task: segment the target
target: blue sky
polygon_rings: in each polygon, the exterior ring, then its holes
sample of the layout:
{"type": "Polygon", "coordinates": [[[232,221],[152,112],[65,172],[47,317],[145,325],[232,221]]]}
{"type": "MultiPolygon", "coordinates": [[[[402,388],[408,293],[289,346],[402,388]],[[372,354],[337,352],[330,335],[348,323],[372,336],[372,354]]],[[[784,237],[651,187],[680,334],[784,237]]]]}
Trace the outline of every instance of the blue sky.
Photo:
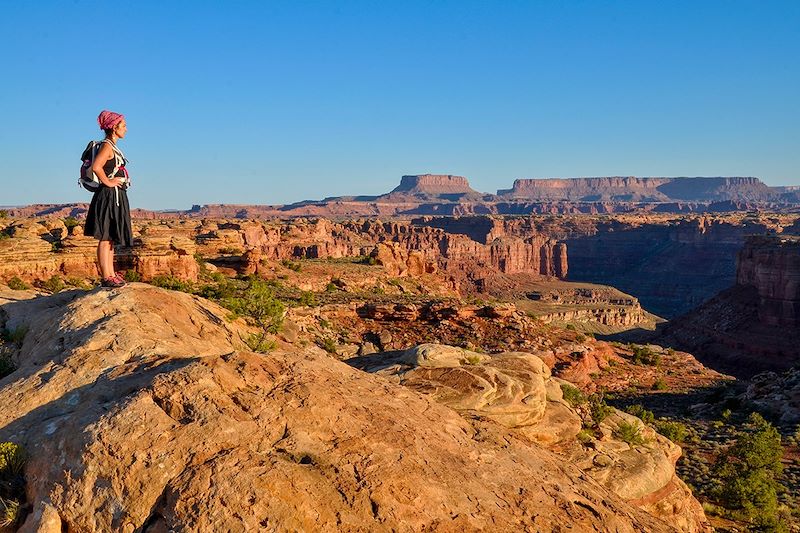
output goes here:
{"type": "Polygon", "coordinates": [[[3,69],[0,93],[0,205],[88,201],[90,195],[76,187],[79,154],[89,139],[100,137],[95,118],[103,108],[125,113],[130,132],[121,145],[131,161],[131,205],[151,209],[184,208],[203,203],[284,203],[336,195],[385,193],[395,186],[402,175],[429,172],[465,175],[476,189],[487,192],[510,187],[514,178],[620,175],[657,176],[758,176],[771,185],[800,184],[800,2],[796,1],[595,1],[263,2],[237,1],[113,2],[61,1],[16,2],[0,0],[0,53],[3,69]]]}

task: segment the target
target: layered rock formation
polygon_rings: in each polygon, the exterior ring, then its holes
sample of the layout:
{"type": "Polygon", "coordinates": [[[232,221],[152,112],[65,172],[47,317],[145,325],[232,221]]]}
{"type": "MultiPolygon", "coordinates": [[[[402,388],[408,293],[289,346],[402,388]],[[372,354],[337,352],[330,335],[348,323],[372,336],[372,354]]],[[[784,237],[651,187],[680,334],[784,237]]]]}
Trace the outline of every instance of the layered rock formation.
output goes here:
{"type": "MultiPolygon", "coordinates": [[[[424,394],[348,367],[316,350],[274,352],[266,357],[238,350],[242,328],[225,320],[226,311],[202,299],[135,284],[117,291],[93,291],[20,301],[18,294],[0,294],[8,328],[30,327],[18,356],[18,370],[0,381],[0,439],[21,443],[30,455],[25,469],[27,502],[31,509],[21,530],[45,532],[78,531],[254,530],[393,531],[555,530],[567,523],[583,531],[672,531],[676,525],[692,531],[683,511],[667,515],[675,518],[669,525],[630,504],[544,448],[489,417],[471,422],[424,394]]],[[[493,366],[496,377],[519,375],[525,362],[531,397],[547,399],[546,368],[532,356],[514,356],[493,366]]],[[[540,401],[528,404],[533,419],[541,409],[540,401]]]]}
{"type": "Polygon", "coordinates": [[[720,293],[699,307],[671,322],[659,338],[660,343],[682,347],[695,353],[705,363],[738,376],[749,376],[763,370],[784,369],[800,362],[800,324],[797,319],[800,305],[800,241],[796,237],[757,237],[749,239],[739,254],[736,284],[720,293]]]}
{"type": "Polygon", "coordinates": [[[519,179],[515,181],[512,189],[498,191],[499,196],[540,200],[610,202],[715,202],[726,201],[763,202],[777,200],[781,193],[753,177],[656,177],[593,177],[589,178],[546,179],[519,179]]]}
{"type": "Polygon", "coordinates": [[[386,196],[390,197],[402,194],[405,195],[420,195],[430,198],[447,198],[454,199],[462,197],[465,195],[479,195],[480,193],[471,188],[466,178],[461,176],[445,175],[424,174],[422,175],[406,175],[401,178],[401,183],[386,196]]]}
{"type": "Polygon", "coordinates": [[[796,329],[800,326],[800,238],[787,236],[782,238],[753,237],[749,239],[739,254],[737,268],[737,285],[755,287],[758,292],[758,316],[761,323],[770,326],[785,326],[796,329]]]}
{"type": "Polygon", "coordinates": [[[552,377],[549,369],[539,357],[528,353],[516,352],[487,355],[449,346],[426,344],[405,351],[351,359],[351,365],[382,375],[407,387],[425,394],[467,416],[490,420],[512,429],[539,444],[565,450],[572,463],[579,464],[586,473],[619,496],[638,505],[682,531],[699,531],[707,528],[702,509],[687,487],[675,474],[675,464],[680,455],[680,448],[643,425],[635,417],[619,412],[600,423],[599,437],[588,447],[576,443],[575,438],[581,427],[581,417],[563,399],[560,381],[552,377]],[[631,445],[614,438],[617,425],[622,422],[641,425],[645,445],[631,445]]]}
{"type": "MultiPolygon", "coordinates": [[[[96,264],[97,239],[85,236],[81,225],[68,228],[60,219],[45,219],[38,221],[16,221],[1,229],[3,236],[0,240],[0,280],[8,280],[15,276],[26,282],[43,281],[55,275],[73,278],[97,278],[99,274],[96,264]]],[[[173,229],[180,226],[178,221],[171,226],[162,225],[146,227],[135,225],[133,249],[117,249],[117,267],[136,270],[147,281],[158,275],[172,275],[184,279],[197,280],[198,266],[194,256],[196,249],[194,238],[173,229]]]]}

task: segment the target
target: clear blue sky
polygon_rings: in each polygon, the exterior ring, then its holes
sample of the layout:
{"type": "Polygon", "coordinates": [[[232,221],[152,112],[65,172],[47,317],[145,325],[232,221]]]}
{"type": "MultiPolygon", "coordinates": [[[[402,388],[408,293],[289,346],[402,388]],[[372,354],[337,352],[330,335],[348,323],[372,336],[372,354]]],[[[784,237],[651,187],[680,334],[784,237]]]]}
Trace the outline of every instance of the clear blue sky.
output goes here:
{"type": "Polygon", "coordinates": [[[90,195],[76,187],[79,154],[89,139],[100,137],[95,118],[104,107],[127,115],[129,135],[121,144],[131,161],[131,205],[150,209],[187,208],[196,203],[284,203],[335,195],[384,193],[393,188],[403,174],[432,172],[465,175],[476,189],[492,193],[520,177],[753,175],[772,185],[800,184],[800,1],[443,1],[414,2],[120,1],[116,2],[0,0],[0,58],[0,205],[88,201],[90,195]]]}

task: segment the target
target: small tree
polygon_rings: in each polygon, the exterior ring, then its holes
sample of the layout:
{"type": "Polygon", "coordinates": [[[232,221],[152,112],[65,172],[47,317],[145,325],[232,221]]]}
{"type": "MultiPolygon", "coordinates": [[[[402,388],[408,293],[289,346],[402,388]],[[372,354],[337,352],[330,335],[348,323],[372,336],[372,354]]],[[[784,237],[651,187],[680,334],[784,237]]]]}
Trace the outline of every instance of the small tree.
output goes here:
{"type": "Polygon", "coordinates": [[[754,413],[749,416],[745,430],[739,433],[735,442],[718,459],[714,467],[714,477],[717,485],[714,492],[724,506],[735,511],[743,518],[764,531],[787,531],[786,526],[779,515],[777,493],[784,489],[777,480],[782,471],[781,457],[783,453],[780,435],[776,429],[759,414],[754,413]]]}

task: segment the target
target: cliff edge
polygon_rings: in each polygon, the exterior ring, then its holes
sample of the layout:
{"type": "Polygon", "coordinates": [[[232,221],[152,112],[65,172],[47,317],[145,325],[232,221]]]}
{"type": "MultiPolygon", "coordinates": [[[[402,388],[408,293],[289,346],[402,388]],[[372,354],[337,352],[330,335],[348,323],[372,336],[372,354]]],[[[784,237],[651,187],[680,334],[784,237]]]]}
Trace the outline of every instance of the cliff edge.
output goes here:
{"type": "Polygon", "coordinates": [[[580,531],[673,531],[672,527],[626,501],[550,451],[488,419],[476,425],[433,398],[380,376],[354,369],[316,349],[279,350],[264,356],[239,349],[244,326],[225,320],[225,310],[200,298],[140,284],[132,284],[118,291],[73,291],[35,299],[28,293],[0,288],[0,301],[7,330],[28,329],[17,355],[17,370],[0,380],[0,440],[20,443],[30,455],[25,469],[28,516],[21,531],[102,531],[231,530],[402,531],[557,530],[568,524],[580,531]]]}

